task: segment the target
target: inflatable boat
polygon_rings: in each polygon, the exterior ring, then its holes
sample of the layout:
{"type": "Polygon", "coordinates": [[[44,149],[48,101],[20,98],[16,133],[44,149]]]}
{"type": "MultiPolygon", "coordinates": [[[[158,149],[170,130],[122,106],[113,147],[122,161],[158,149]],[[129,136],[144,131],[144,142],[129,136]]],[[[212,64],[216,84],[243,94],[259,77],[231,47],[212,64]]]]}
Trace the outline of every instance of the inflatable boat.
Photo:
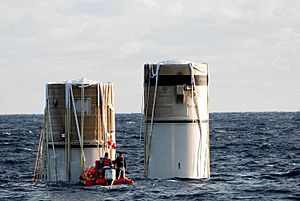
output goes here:
{"type": "Polygon", "coordinates": [[[127,185],[133,185],[134,181],[125,176],[125,169],[123,170],[124,172],[122,175],[120,172],[118,178],[116,178],[116,169],[112,167],[104,168],[106,169],[101,170],[97,167],[97,163],[96,161],[96,165],[91,167],[81,175],[80,180],[81,183],[85,186],[90,186],[99,185],[103,186],[122,185],[120,184],[127,185]]]}

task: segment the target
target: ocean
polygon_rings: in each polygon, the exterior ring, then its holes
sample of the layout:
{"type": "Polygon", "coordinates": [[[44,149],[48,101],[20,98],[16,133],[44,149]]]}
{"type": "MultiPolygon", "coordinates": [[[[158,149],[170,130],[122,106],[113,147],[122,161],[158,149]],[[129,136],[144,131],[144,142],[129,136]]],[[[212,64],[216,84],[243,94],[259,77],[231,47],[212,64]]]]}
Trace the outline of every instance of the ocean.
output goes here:
{"type": "Polygon", "coordinates": [[[85,187],[75,183],[58,182],[54,183],[32,182],[32,178],[43,115],[0,115],[0,200],[123,200],[214,200],[300,200],[300,112],[264,112],[262,113],[210,113],[211,178],[198,180],[168,179],[150,179],[144,178],[143,157],[144,150],[143,145],[143,139],[140,140],[140,114],[116,114],[116,132],[118,149],[126,152],[128,171],[127,176],[135,181],[135,186],[125,186],[111,189],[98,186],[90,187],[85,187]]]}

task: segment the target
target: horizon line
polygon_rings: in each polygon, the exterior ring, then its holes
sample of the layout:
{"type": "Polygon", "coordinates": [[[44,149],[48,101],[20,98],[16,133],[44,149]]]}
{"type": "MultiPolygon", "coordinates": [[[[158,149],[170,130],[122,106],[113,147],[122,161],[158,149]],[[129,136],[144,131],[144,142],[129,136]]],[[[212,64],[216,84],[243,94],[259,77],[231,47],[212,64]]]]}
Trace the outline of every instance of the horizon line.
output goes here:
{"type": "MultiPolygon", "coordinates": [[[[279,111],[271,110],[267,110],[265,111],[215,111],[209,112],[209,114],[218,113],[295,113],[300,112],[300,110],[290,111],[292,110],[277,110],[279,111]]],[[[42,113],[0,113],[0,115],[45,115],[42,113]]],[[[114,113],[117,114],[143,114],[139,112],[117,112],[119,113],[114,113]]]]}

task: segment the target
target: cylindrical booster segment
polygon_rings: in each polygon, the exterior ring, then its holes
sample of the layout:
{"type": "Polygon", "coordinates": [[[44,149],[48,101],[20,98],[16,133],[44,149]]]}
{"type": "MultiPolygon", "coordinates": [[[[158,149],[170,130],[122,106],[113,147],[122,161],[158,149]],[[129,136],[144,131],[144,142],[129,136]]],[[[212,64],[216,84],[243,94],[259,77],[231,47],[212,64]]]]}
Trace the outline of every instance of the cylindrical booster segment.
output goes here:
{"type": "Polygon", "coordinates": [[[82,81],[82,83],[73,82],[59,83],[51,83],[47,85],[46,104],[46,115],[45,113],[46,125],[47,151],[47,175],[48,180],[53,181],[59,180],[66,181],[78,181],[82,172],[91,166],[104,155],[104,152],[108,152],[111,159],[115,159],[115,149],[108,146],[108,141],[115,142],[115,127],[114,96],[113,90],[114,86],[112,83],[101,83],[93,81],[92,83],[82,81]]]}
{"type": "Polygon", "coordinates": [[[210,174],[209,165],[209,123],[208,100],[208,64],[197,64],[186,61],[168,61],[155,64],[145,64],[144,69],[144,110],[145,122],[144,126],[145,142],[145,175],[150,178],[170,178],[174,177],[187,178],[209,178],[210,174]]]}

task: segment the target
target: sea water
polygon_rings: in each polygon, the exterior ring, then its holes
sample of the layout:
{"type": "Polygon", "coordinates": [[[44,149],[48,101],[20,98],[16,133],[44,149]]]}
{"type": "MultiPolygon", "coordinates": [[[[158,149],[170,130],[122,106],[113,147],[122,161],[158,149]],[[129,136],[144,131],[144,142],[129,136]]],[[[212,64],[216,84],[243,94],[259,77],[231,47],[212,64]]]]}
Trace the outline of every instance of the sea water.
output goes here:
{"type": "Polygon", "coordinates": [[[116,130],[118,150],[126,152],[125,156],[127,160],[128,171],[127,176],[135,180],[135,185],[109,188],[104,188],[99,186],[89,187],[81,186],[77,183],[60,182],[56,183],[32,182],[32,176],[43,117],[42,115],[0,115],[0,200],[128,200],[254,200],[300,200],[300,112],[289,113],[279,112],[267,113],[211,113],[210,117],[211,179],[185,180],[173,178],[169,179],[144,179],[144,159],[143,134],[140,136],[141,114],[116,114],[116,130]]]}

